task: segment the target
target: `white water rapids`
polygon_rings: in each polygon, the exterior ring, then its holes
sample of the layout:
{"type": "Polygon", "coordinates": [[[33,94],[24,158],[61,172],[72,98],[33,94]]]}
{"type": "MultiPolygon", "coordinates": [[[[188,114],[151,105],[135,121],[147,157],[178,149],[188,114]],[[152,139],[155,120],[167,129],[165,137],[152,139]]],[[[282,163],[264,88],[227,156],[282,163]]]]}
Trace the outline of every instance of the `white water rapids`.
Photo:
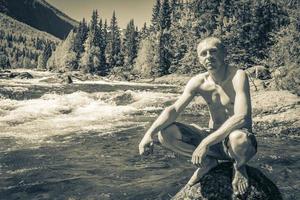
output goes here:
{"type": "MultiPolygon", "coordinates": [[[[116,89],[116,91],[106,92],[96,92],[90,93],[78,91],[68,94],[52,92],[43,94],[40,98],[16,100],[8,98],[0,98],[0,137],[13,137],[17,139],[23,139],[34,142],[40,142],[52,136],[59,135],[66,135],[93,131],[107,134],[120,129],[131,126],[142,126],[146,125],[129,117],[135,115],[151,115],[153,112],[161,110],[164,104],[176,100],[177,94],[158,92],[146,91],[120,90],[116,89]]],[[[1,80],[2,83],[8,83],[2,88],[12,92],[19,90],[29,91],[26,85],[38,84],[43,87],[51,87],[47,84],[38,82],[43,79],[43,75],[48,76],[52,74],[45,72],[43,74],[39,71],[37,78],[26,80],[21,79],[1,80]]],[[[103,81],[93,82],[101,87],[105,87],[105,85],[120,85],[125,83],[117,82],[110,83],[103,81]]],[[[129,83],[129,85],[138,86],[144,84],[137,84],[129,83]]],[[[79,85],[84,85],[86,82],[80,82],[79,85]]]]}

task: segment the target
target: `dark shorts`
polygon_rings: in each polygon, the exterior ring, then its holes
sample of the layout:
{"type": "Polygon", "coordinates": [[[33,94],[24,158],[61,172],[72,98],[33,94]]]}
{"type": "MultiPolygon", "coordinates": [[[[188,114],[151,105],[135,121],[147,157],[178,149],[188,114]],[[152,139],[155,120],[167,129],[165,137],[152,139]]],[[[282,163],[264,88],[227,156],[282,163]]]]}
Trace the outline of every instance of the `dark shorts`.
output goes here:
{"type": "MultiPolygon", "coordinates": [[[[182,135],[182,140],[187,143],[195,146],[196,148],[200,143],[201,141],[211,133],[215,130],[211,129],[205,129],[193,124],[189,125],[177,122],[173,123],[178,127],[182,135]]],[[[232,159],[229,153],[229,137],[227,136],[222,142],[215,144],[210,147],[210,150],[216,154],[219,159],[231,160],[232,159]]],[[[247,129],[243,127],[242,131],[245,132],[255,148],[257,151],[257,142],[254,134],[247,129]]]]}

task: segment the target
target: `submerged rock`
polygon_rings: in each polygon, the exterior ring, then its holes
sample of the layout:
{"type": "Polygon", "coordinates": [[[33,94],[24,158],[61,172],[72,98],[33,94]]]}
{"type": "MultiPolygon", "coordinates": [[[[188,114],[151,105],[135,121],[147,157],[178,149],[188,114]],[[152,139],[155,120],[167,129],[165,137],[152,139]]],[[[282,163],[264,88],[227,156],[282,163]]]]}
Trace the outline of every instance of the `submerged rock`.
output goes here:
{"type": "Polygon", "coordinates": [[[28,79],[32,79],[33,77],[30,73],[26,72],[19,72],[21,73],[17,72],[12,72],[9,74],[9,78],[13,78],[28,79]]]}
{"type": "Polygon", "coordinates": [[[233,195],[231,181],[232,183],[233,170],[232,163],[222,163],[213,169],[200,180],[201,181],[190,188],[186,186],[179,191],[171,200],[236,200],[240,199],[245,200],[282,200],[281,194],[275,184],[270,180],[259,170],[255,168],[247,166],[247,171],[250,178],[249,181],[249,188],[247,192],[242,196],[237,196],[239,197],[233,195]]]}

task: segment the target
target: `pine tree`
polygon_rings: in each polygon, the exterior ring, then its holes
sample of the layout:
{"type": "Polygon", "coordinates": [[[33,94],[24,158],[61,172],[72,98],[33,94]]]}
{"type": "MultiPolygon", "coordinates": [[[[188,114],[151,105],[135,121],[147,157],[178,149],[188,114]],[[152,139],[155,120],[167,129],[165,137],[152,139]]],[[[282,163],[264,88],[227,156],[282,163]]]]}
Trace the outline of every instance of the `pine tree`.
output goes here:
{"type": "Polygon", "coordinates": [[[91,19],[90,24],[90,31],[96,32],[96,31],[98,27],[98,19],[99,15],[98,17],[98,12],[97,10],[93,10],[91,19]]]}
{"type": "Polygon", "coordinates": [[[3,69],[10,68],[11,65],[10,64],[9,59],[5,53],[1,51],[0,52],[0,68],[3,69]]]}
{"type": "Polygon", "coordinates": [[[74,50],[76,53],[77,59],[79,62],[80,56],[84,51],[84,43],[87,37],[88,32],[88,28],[84,18],[83,19],[81,23],[80,21],[76,34],[74,44],[74,50]]]}
{"type": "Polygon", "coordinates": [[[163,0],[160,10],[159,15],[159,21],[160,29],[162,30],[169,29],[171,25],[171,9],[169,4],[169,0],[163,0]]]}
{"type": "Polygon", "coordinates": [[[92,32],[89,32],[88,37],[85,42],[84,44],[85,50],[80,60],[80,70],[86,73],[94,73],[99,66],[100,62],[99,59],[100,55],[100,51],[99,47],[95,46],[93,43],[93,36],[92,32]]]}
{"type": "Polygon", "coordinates": [[[156,72],[158,76],[162,76],[168,74],[171,63],[171,59],[170,44],[170,39],[171,35],[168,33],[164,33],[164,32],[158,35],[158,67],[159,67],[156,72]]]}
{"type": "Polygon", "coordinates": [[[127,27],[125,31],[124,44],[124,48],[125,65],[128,66],[132,66],[137,55],[138,36],[136,29],[135,30],[134,20],[130,20],[130,21],[127,25],[127,27]]]}
{"type": "Polygon", "coordinates": [[[161,6],[161,4],[160,0],[156,0],[156,4],[155,2],[153,9],[152,10],[152,17],[151,21],[152,25],[150,28],[156,30],[160,29],[159,28],[159,18],[161,6]]]}
{"type": "Polygon", "coordinates": [[[121,50],[121,38],[119,28],[117,24],[117,19],[115,15],[115,11],[114,10],[112,17],[110,26],[109,39],[109,54],[108,56],[109,60],[109,64],[110,68],[112,68],[123,65],[123,56],[121,50]]]}
{"type": "Polygon", "coordinates": [[[212,35],[214,30],[217,26],[217,19],[216,19],[219,14],[218,12],[218,8],[221,1],[222,0],[201,0],[203,1],[194,0],[193,4],[192,2],[192,6],[194,9],[194,13],[193,13],[196,18],[197,24],[197,28],[196,35],[202,37],[200,36],[204,34],[207,36],[212,35]]]}
{"type": "Polygon", "coordinates": [[[38,64],[37,68],[42,69],[46,69],[47,62],[50,57],[51,57],[52,53],[51,43],[47,42],[45,47],[44,48],[43,52],[42,52],[38,58],[38,64]]]}
{"type": "Polygon", "coordinates": [[[100,75],[106,75],[107,71],[106,54],[105,56],[106,44],[106,37],[105,39],[107,32],[106,34],[106,29],[107,28],[103,27],[102,19],[100,19],[99,24],[99,29],[100,33],[99,37],[100,41],[99,51],[100,49],[99,58],[99,66],[98,70],[97,70],[100,75]]]}
{"type": "Polygon", "coordinates": [[[143,39],[149,36],[149,30],[148,30],[146,22],[145,22],[140,32],[140,36],[142,40],[143,39]]]}
{"type": "Polygon", "coordinates": [[[168,0],[163,0],[163,1],[159,10],[158,20],[159,26],[158,33],[154,36],[156,39],[157,43],[157,47],[155,59],[157,64],[158,64],[156,69],[155,67],[153,71],[155,75],[160,76],[168,74],[171,63],[171,62],[170,41],[171,37],[169,29],[171,25],[171,11],[170,7],[169,2],[168,0]]]}

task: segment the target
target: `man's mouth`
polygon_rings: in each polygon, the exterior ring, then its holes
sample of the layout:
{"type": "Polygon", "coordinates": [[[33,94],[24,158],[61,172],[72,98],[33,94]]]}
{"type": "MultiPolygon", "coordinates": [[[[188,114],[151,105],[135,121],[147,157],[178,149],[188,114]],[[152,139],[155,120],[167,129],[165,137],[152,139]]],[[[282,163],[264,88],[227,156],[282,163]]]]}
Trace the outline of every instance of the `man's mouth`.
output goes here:
{"type": "Polygon", "coordinates": [[[206,64],[206,66],[210,66],[210,68],[213,64],[213,62],[209,61],[207,61],[206,64]]]}
{"type": "Polygon", "coordinates": [[[208,60],[207,59],[206,64],[211,64],[215,62],[214,60],[208,60]]]}

